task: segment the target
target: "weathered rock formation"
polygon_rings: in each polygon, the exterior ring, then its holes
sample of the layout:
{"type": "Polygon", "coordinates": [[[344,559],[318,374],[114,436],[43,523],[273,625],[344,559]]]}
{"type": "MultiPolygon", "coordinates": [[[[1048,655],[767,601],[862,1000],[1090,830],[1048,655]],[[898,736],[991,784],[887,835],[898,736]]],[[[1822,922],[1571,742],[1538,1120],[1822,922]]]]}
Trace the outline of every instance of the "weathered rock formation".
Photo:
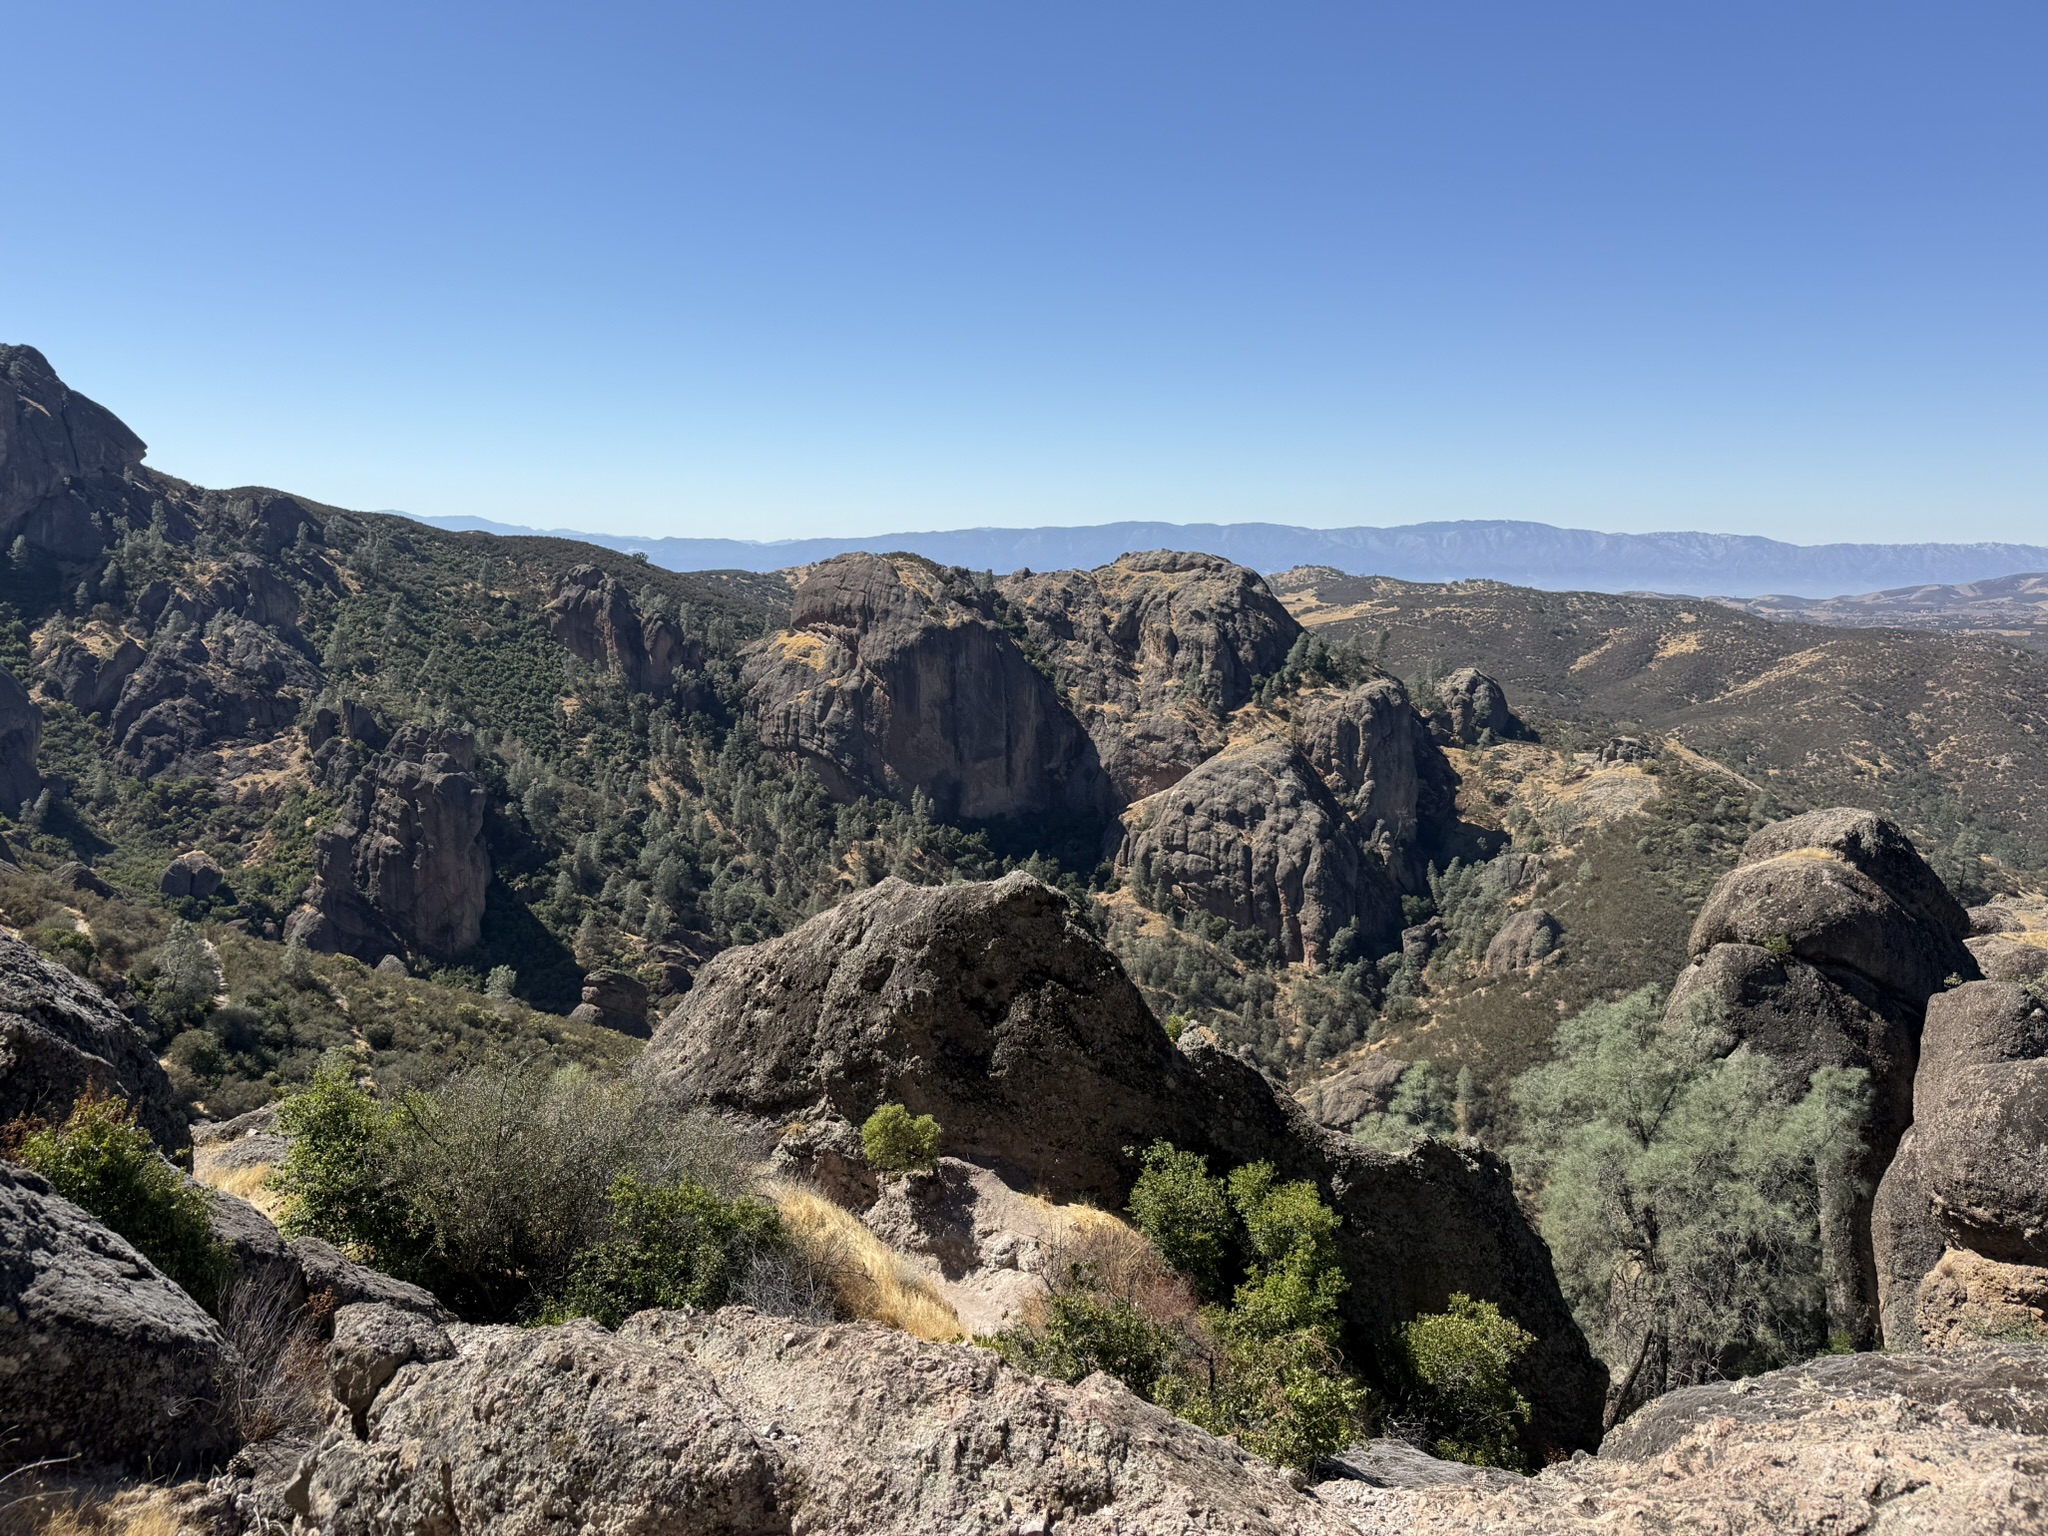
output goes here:
{"type": "Polygon", "coordinates": [[[138,669],[148,654],[132,636],[108,631],[104,626],[93,625],[77,633],[49,652],[42,665],[42,686],[47,695],[64,700],[86,715],[107,713],[114,707],[128,678],[138,669]]]}
{"type": "Polygon", "coordinates": [[[1375,1053],[1298,1089],[1295,1095],[1316,1123],[1337,1131],[1349,1131],[1367,1115],[1386,1111],[1410,1062],[1386,1055],[1375,1053]]]}
{"type": "Polygon", "coordinates": [[[44,725],[42,713],[18,681],[5,669],[0,667],[0,811],[13,817],[25,802],[34,799],[42,787],[37,758],[44,725]]]}
{"type": "Polygon", "coordinates": [[[166,897],[206,899],[218,891],[223,883],[224,874],[217,862],[202,850],[190,850],[171,860],[159,878],[159,892],[166,897]]]}
{"type": "Polygon", "coordinates": [[[1251,699],[1256,679],[1277,673],[1302,629],[1255,572],[1214,556],[1166,551],[1129,554],[1094,570],[1014,575],[1000,583],[1000,594],[1020,611],[1031,638],[1050,659],[1116,786],[1126,799],[1138,799],[1165,789],[1225,744],[1225,716],[1251,699]]]}
{"type": "Polygon", "coordinates": [[[749,1533],[1041,1531],[1088,1533],[1230,1530],[1249,1536],[1340,1536],[1349,1528],[1273,1468],[1143,1402],[1103,1375],[1071,1388],[1016,1373],[985,1349],[935,1345],[867,1324],[806,1325],[729,1307],[713,1315],[645,1312],[611,1335],[586,1322],[546,1329],[456,1329],[453,1358],[402,1363],[364,1414],[365,1440],[338,1426],[309,1457],[301,1500],[308,1522],[327,1535],[486,1529],[511,1536],[568,1528],[599,1536],[652,1531],[749,1533]]]}
{"type": "Polygon", "coordinates": [[[110,494],[125,498],[127,477],[139,467],[146,445],[109,411],[65,386],[39,352],[27,346],[0,345],[0,440],[0,549],[21,538],[30,549],[60,560],[83,560],[105,546],[108,530],[94,503],[110,494]]]}
{"type": "Polygon", "coordinates": [[[646,986],[632,975],[614,970],[600,970],[586,975],[579,1004],[570,1015],[572,1021],[610,1029],[639,1038],[646,1038],[651,1032],[648,1016],[648,994],[646,986]]]}
{"type": "Polygon", "coordinates": [[[624,585],[594,565],[576,565],[557,585],[556,594],[546,608],[550,632],[573,653],[596,668],[617,671],[636,692],[660,692],[668,688],[677,669],[701,665],[702,656],[668,617],[658,614],[642,616],[624,585]]]}
{"type": "Polygon", "coordinates": [[[1517,738],[1528,734],[1510,708],[1505,691],[1497,681],[1473,668],[1464,668],[1450,674],[1438,685],[1439,707],[1430,717],[1431,731],[1443,742],[1463,747],[1479,746],[1483,740],[1517,738]]]}
{"type": "Polygon", "coordinates": [[[1987,1340],[2048,1342],[2048,1267],[1995,1261],[1968,1249],[1951,1248],[1942,1252],[1917,1289],[1914,1322],[1929,1349],[1944,1351],[1974,1348],[1987,1340]]]}
{"type": "Polygon", "coordinates": [[[1315,1179],[1344,1218],[1339,1244],[1352,1285],[1344,1303],[1352,1349],[1368,1363],[1402,1320],[1444,1306],[1454,1290],[1494,1300],[1539,1337],[1522,1388],[1538,1407],[1533,1439],[1564,1450],[1596,1441],[1605,1381],[1561,1299],[1547,1254],[1516,1206],[1505,1167],[1482,1153],[1434,1143],[1397,1158],[1324,1133],[1249,1066],[1215,1048],[1206,1031],[1189,1031],[1177,1051],[1117,964],[1056,890],[1019,873],[992,884],[916,889],[892,880],[852,898],[780,939],[719,955],[663,1024],[634,1070],[657,1094],[783,1124],[833,1119],[857,1125],[882,1102],[896,1101],[939,1119],[946,1153],[1003,1171],[1017,1187],[1120,1205],[1137,1170],[1123,1150],[1161,1138],[1209,1155],[1218,1168],[1269,1158],[1284,1177],[1315,1179]]]}
{"type": "Polygon", "coordinates": [[[1933,1219],[1919,1155],[1916,1130],[1909,1127],[1877,1187],[1872,1210],[1872,1245],[1877,1274],[1882,1339],[1889,1350],[1916,1350],[1925,1346],[1919,1320],[1919,1289],[1922,1281],[1941,1259],[1947,1238],[1933,1219]]]}
{"type": "Polygon", "coordinates": [[[1829,1064],[1867,1070],[1873,1099],[1864,1156],[1850,1175],[1862,1193],[1831,1201],[1823,1236],[1830,1256],[1832,1318],[1866,1344],[1878,1333],[1879,1268],[1870,1236],[1873,1191],[1914,1117],[1913,1082],[1927,1001],[1953,975],[1974,976],[1977,964],[1964,944],[1969,918],[1896,825],[1867,811],[1834,808],[1766,826],[1749,840],[1737,866],[1717,884],[1693,927],[1690,965],[1673,988],[1667,1014],[1676,1026],[1706,1024],[1784,1063],[1796,1082],[1829,1064]]]}
{"type": "Polygon", "coordinates": [[[219,1327],[195,1302],[124,1241],[27,1170],[0,1160],[0,1400],[0,1469],[49,1458],[77,1458],[80,1470],[119,1465],[145,1476],[199,1467],[233,1449],[233,1424],[223,1407],[221,1382],[226,1350],[219,1327]]]}
{"type": "Polygon", "coordinates": [[[1401,923],[1399,893],[1385,864],[1364,846],[1350,817],[1302,754],[1285,737],[1255,738],[1228,748],[1134,810],[1117,865],[1144,886],[1161,886],[1188,903],[1243,928],[1263,931],[1289,960],[1320,963],[1337,931],[1355,922],[1362,944],[1377,949],[1392,943],[1401,923]]]}
{"type": "Polygon", "coordinates": [[[473,947],[479,934],[491,868],[483,837],[486,797],[475,775],[476,743],[463,731],[408,725],[396,730],[387,747],[359,766],[346,737],[332,737],[316,756],[316,764],[347,806],[342,822],[319,838],[315,881],[287,927],[287,938],[299,937],[316,950],[347,953],[372,961],[406,950],[445,961],[473,947]]]}
{"type": "Polygon", "coordinates": [[[917,790],[929,796],[940,818],[978,820],[1057,815],[1099,822],[1113,813],[1118,799],[1086,732],[1000,621],[998,598],[957,573],[913,556],[846,555],[814,567],[796,593],[790,627],[751,651],[742,676],[764,745],[815,770],[832,794],[844,800],[870,794],[907,803],[917,790]]]}
{"type": "Polygon", "coordinates": [[[1953,1245],[2003,1263],[2048,1266],[2048,1106],[2048,1010],[2040,997],[2017,984],[1985,981],[1964,986],[1935,998],[1929,1007],[1914,1101],[1920,1164],[1932,1214],[1953,1245]]]}
{"type": "Polygon", "coordinates": [[[1390,677],[1375,679],[1350,689],[1314,688],[1289,700],[1290,723],[1297,745],[1405,893],[1426,892],[1426,870],[1431,854],[1456,833],[1456,778],[1399,680],[1390,677]]]}
{"type": "Polygon", "coordinates": [[[2048,1500],[2048,1350],[2017,1348],[1950,1356],[1865,1354],[1825,1357],[1756,1377],[1679,1390],[1652,1402],[1610,1434],[1599,1455],[1549,1466],[1539,1476],[1492,1487],[1376,1488],[1359,1481],[1325,1482],[1313,1490],[1321,1501],[1348,1516],[1362,1536],[1591,1536],[1621,1532],[1749,1533],[1800,1536],[1855,1532],[1892,1536],[2038,1532],[2048,1500]]]}
{"type": "Polygon", "coordinates": [[[1530,908],[1510,914],[1488,945],[1484,959],[1488,974],[1504,977],[1528,970],[1554,951],[1562,932],[1561,926],[1552,914],[1540,908],[1530,908]]]}
{"type": "Polygon", "coordinates": [[[88,1085],[119,1094],[138,1107],[139,1121],[164,1148],[175,1151],[189,1144],[189,1135],[169,1080],[145,1039],[99,989],[20,941],[0,934],[0,1125],[22,1114],[60,1120],[88,1085]]]}

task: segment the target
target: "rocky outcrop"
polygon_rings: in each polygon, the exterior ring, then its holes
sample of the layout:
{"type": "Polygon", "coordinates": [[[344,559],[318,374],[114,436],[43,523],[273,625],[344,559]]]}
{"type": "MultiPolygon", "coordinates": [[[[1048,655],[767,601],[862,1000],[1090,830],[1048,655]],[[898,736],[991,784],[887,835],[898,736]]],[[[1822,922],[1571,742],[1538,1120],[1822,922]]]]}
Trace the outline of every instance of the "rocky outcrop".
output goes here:
{"type": "Polygon", "coordinates": [[[1544,909],[1531,908],[1513,913],[1507,918],[1487,946],[1484,961],[1488,974],[1497,977],[1505,977],[1529,970],[1554,951],[1562,934],[1561,926],[1553,915],[1544,909]]]}
{"type": "Polygon", "coordinates": [[[647,1038],[651,1032],[648,1016],[648,994],[646,986],[631,974],[614,970],[599,970],[585,976],[579,1004],[570,1014],[571,1021],[614,1030],[638,1038],[647,1038]]]}
{"type": "Polygon", "coordinates": [[[37,760],[44,724],[41,711],[18,681],[5,669],[0,667],[0,812],[14,817],[25,802],[32,801],[42,788],[37,760]]]}
{"type": "Polygon", "coordinates": [[[18,940],[0,934],[0,1125],[22,1114],[60,1120],[88,1085],[119,1094],[137,1107],[139,1121],[166,1150],[178,1150],[190,1144],[186,1123],[167,1076],[143,1036],[98,988],[18,940]]]}
{"type": "Polygon", "coordinates": [[[1766,826],[1749,840],[1736,867],[1715,886],[1690,936],[1693,962],[1675,983],[1666,1012],[1675,1027],[1713,1027],[1785,1064],[1791,1081],[1802,1083],[1823,1065],[1859,1068],[1869,1072],[1872,1103],[1864,1155],[1848,1175],[1858,1194],[1828,1204],[1832,1214],[1823,1235],[1835,1281],[1829,1302],[1834,1323],[1870,1344],[1879,1333],[1879,1268],[1871,1238],[1872,1195],[1915,1113],[1913,1086],[1927,1001],[1954,975],[1974,976],[1977,964],[1963,944],[1970,920],[1895,824],[1868,811],[1833,808],[1766,826]]]}
{"type": "Polygon", "coordinates": [[[226,1353],[220,1329],[185,1292],[162,1275],[131,1246],[25,1169],[0,1161],[0,1427],[0,1469],[48,1458],[75,1459],[81,1470],[118,1465],[145,1476],[198,1467],[233,1449],[233,1423],[223,1409],[221,1385],[226,1353]]]}
{"type": "Polygon", "coordinates": [[[1974,1347],[1988,1340],[2048,1343],[2048,1267],[1999,1262],[1967,1249],[1951,1249],[1945,1251],[1918,1286],[1915,1321],[1929,1349],[1944,1351],[1974,1347]]]}
{"type": "Polygon", "coordinates": [[[929,796],[937,816],[953,821],[1055,816],[1101,823],[1119,802],[1088,735],[1000,621],[999,599],[965,576],[916,557],[860,555],[838,557],[812,569],[796,592],[790,627],[752,650],[742,670],[748,705],[766,747],[814,770],[836,798],[872,795],[907,803],[917,791],[929,796]]]}
{"type": "Polygon", "coordinates": [[[1248,1536],[1337,1536],[1348,1528],[1269,1466],[1143,1402],[1103,1375],[1071,1388],[1016,1373],[985,1349],[934,1345],[871,1324],[812,1326],[731,1307],[712,1315],[652,1312],[633,1317],[614,1335],[580,1321],[558,1328],[460,1330],[453,1359],[404,1365],[366,1411],[367,1440],[334,1429],[309,1457],[301,1497],[308,1522],[329,1536],[445,1530],[522,1533],[572,1529],[597,1535],[660,1531],[747,1533],[1053,1531],[1109,1536],[1109,1532],[1229,1530],[1248,1536]]]}
{"type": "Polygon", "coordinates": [[[1131,554],[1092,570],[1014,575],[1000,583],[1000,594],[1020,612],[1029,635],[1052,664],[1119,792],[1129,800],[1165,789],[1225,744],[1225,716],[1251,699],[1257,679],[1278,672],[1302,629],[1256,572],[1214,556],[1168,551],[1131,554]]]}
{"type": "Polygon", "coordinates": [[[1534,1440],[1563,1450],[1596,1442],[1605,1381],[1564,1305],[1545,1250],[1516,1206],[1505,1166],[1478,1151],[1432,1143],[1397,1158],[1325,1133],[1253,1069],[1191,1029],[1176,1050],[1115,961],[1056,890],[1020,873],[990,884],[917,889],[892,880],[851,898],[780,939],[719,955],[662,1025],[634,1070],[656,1094],[782,1125],[831,1119],[856,1126],[884,1101],[934,1115],[945,1131],[941,1151],[1001,1171],[1014,1186],[1120,1206],[1137,1169],[1123,1149],[1161,1138],[1210,1156],[1218,1168],[1271,1159],[1283,1177],[1314,1179],[1344,1217],[1339,1247],[1352,1283],[1344,1304],[1351,1348],[1368,1363],[1407,1317],[1444,1307],[1454,1290],[1494,1300],[1539,1337],[1522,1388],[1537,1406],[1534,1440]]]}
{"type": "Polygon", "coordinates": [[[352,1429],[358,1439],[368,1438],[367,1415],[376,1398],[404,1366],[450,1359],[456,1352],[447,1330],[430,1317],[381,1303],[356,1303],[340,1307],[334,1314],[329,1360],[332,1395],[350,1415],[352,1429]]]}
{"type": "Polygon", "coordinates": [[[1298,1089],[1295,1096],[1316,1123],[1337,1131],[1349,1131],[1368,1114],[1385,1112],[1410,1062],[1375,1053],[1298,1089]]]}
{"type": "Polygon", "coordinates": [[[344,737],[333,737],[315,758],[345,803],[343,821],[320,836],[316,850],[316,879],[285,931],[319,951],[348,953],[371,962],[404,950],[446,961],[474,946],[479,935],[491,868],[484,842],[485,793],[475,776],[476,743],[465,731],[408,725],[392,734],[388,747],[359,766],[344,737]]]}
{"type": "Polygon", "coordinates": [[[1134,808],[1117,864],[1143,887],[1162,886],[1190,905],[1269,936],[1288,960],[1320,963],[1337,931],[1355,922],[1361,942],[1372,953],[1391,944],[1400,927],[1400,896],[1384,863],[1364,848],[1351,819],[1301,753],[1282,737],[1264,737],[1233,746],[1205,762],[1169,789],[1134,808]]]}
{"type": "Polygon", "coordinates": [[[2048,932],[2028,930],[1973,937],[1965,941],[1983,976],[1988,980],[2017,982],[2035,981],[2048,975],[2048,932]]]}
{"type": "Polygon", "coordinates": [[[1594,1536],[1614,1532],[1781,1533],[1821,1536],[1825,1533],[2012,1533],[2038,1531],[2048,1488],[2048,1351],[1980,1350],[1963,1357],[1865,1354],[1825,1357],[1761,1376],[1676,1391],[1649,1404],[1611,1434],[1599,1455],[1547,1467],[1539,1476],[1492,1488],[1375,1488],[1357,1481],[1326,1482],[1314,1489],[1320,1500],[1351,1518],[1362,1536],[1594,1536]]]}
{"type": "Polygon", "coordinates": [[[202,850],[190,850],[171,860],[159,877],[159,890],[162,895],[175,899],[190,898],[203,900],[215,894],[222,886],[224,874],[217,862],[202,850]]]}
{"type": "Polygon", "coordinates": [[[110,487],[125,492],[127,477],[139,468],[146,445],[109,411],[65,386],[39,352],[27,346],[0,345],[0,549],[22,538],[31,549],[62,561],[88,560],[107,543],[108,527],[95,512],[95,497],[110,487]]]}
{"type": "Polygon", "coordinates": [[[1426,892],[1428,854],[1456,832],[1456,778],[1400,682],[1388,676],[1348,689],[1314,688],[1289,700],[1290,725],[1298,747],[1351,817],[1364,841],[1387,865],[1400,888],[1411,895],[1426,892]]]}
{"type": "Polygon", "coordinates": [[[577,656],[594,667],[618,672],[635,692],[657,693],[668,689],[677,669],[702,666],[702,654],[665,615],[641,615],[624,585],[596,566],[584,564],[574,567],[559,583],[546,611],[550,633],[577,656]]]}
{"type": "Polygon", "coordinates": [[[96,628],[84,631],[54,649],[43,663],[41,683],[47,695],[66,701],[85,715],[103,714],[113,709],[128,678],[138,669],[148,654],[134,638],[124,633],[115,635],[96,628]]]}
{"type": "Polygon", "coordinates": [[[269,630],[243,619],[230,619],[212,634],[193,626],[160,633],[140,666],[129,676],[107,721],[119,756],[131,771],[146,775],[184,766],[196,771],[213,767],[207,752],[224,741],[278,733],[294,724],[305,699],[320,688],[320,676],[312,662],[269,630]]]}
{"type": "Polygon", "coordinates": [[[1930,1002],[1915,1093],[1916,1139],[1931,1213],[1951,1244],[2003,1263],[2048,1266],[2048,1181],[2041,1170],[2048,1155],[2048,1007],[2025,988],[2014,983],[1984,981],[1953,989],[1930,1002]]]}
{"type": "Polygon", "coordinates": [[[1439,706],[1430,717],[1431,732],[1443,743],[1464,747],[1475,747],[1487,741],[1521,738],[1528,733],[1510,708],[1504,688],[1492,678],[1470,667],[1451,672],[1437,687],[1439,706]]]}

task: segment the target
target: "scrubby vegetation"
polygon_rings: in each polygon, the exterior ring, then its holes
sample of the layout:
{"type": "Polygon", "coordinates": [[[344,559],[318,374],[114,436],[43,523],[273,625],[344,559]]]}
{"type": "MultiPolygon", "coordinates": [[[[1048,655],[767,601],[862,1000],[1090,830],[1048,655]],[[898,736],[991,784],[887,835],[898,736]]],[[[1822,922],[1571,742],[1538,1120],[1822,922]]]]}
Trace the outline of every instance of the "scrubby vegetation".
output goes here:
{"type": "Polygon", "coordinates": [[[1798,1083],[1767,1058],[1729,1045],[1711,1017],[1667,1025],[1658,991],[1644,988],[1619,1002],[1589,1008],[1559,1028],[1556,1060],[1525,1075],[1513,1088],[1523,1134],[1509,1154],[1536,1207],[1566,1295],[1589,1339],[1615,1372],[1609,1422],[1671,1387],[1762,1370],[1819,1352],[1829,1340],[1820,1216],[1822,1192],[1852,1161],[1864,1115],[1865,1073],[1829,1067],[1798,1083]]]}
{"type": "Polygon", "coordinates": [[[864,1122],[861,1133],[864,1154],[873,1168],[886,1174],[931,1169],[938,1155],[941,1133],[939,1123],[930,1115],[912,1116],[903,1104],[887,1103],[878,1107],[864,1122]]]}
{"type": "Polygon", "coordinates": [[[1526,1471],[1526,1458],[1518,1439],[1531,1416],[1531,1407],[1513,1383],[1513,1370],[1535,1342],[1534,1336],[1503,1315],[1496,1305],[1455,1292],[1446,1311],[1412,1319],[1401,1331],[1402,1352],[1409,1381],[1411,1406],[1438,1456],[1480,1465],[1526,1471]]]}
{"type": "Polygon", "coordinates": [[[163,1156],[148,1132],[137,1123],[135,1109],[120,1097],[88,1088],[59,1124],[30,1119],[17,1120],[0,1132],[0,1153],[42,1174],[57,1192],[103,1222],[208,1310],[217,1310],[229,1272],[229,1253],[211,1232],[207,1192],[189,1183],[163,1156]]]}

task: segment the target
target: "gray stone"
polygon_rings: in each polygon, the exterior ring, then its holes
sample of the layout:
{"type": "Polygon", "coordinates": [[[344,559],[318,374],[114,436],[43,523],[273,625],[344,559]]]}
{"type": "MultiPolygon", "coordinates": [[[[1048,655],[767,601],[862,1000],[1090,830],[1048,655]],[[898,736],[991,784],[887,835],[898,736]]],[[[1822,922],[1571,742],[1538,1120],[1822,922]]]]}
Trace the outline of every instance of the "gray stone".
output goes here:
{"type": "Polygon", "coordinates": [[[1489,943],[1485,955],[1485,967],[1492,976],[1504,977],[1528,970],[1554,951],[1562,933],[1562,927],[1552,914],[1540,908],[1531,908],[1511,914],[1489,943]]]}
{"type": "Polygon", "coordinates": [[[36,761],[43,730],[43,714],[18,681],[5,669],[0,667],[0,812],[13,818],[25,802],[33,801],[43,787],[36,761]]]}
{"type": "Polygon", "coordinates": [[[223,1340],[219,1328],[186,1293],[156,1270],[134,1248],[26,1170],[0,1161],[0,1401],[7,1434],[0,1437],[0,1468],[47,1458],[75,1458],[81,1469],[118,1465],[146,1475],[199,1468],[233,1449],[234,1428],[222,1405],[223,1340]]]}
{"type": "Polygon", "coordinates": [[[375,1302],[350,1304],[335,1311],[329,1357],[332,1396],[347,1409],[356,1438],[367,1439],[367,1414],[377,1396],[404,1366],[452,1358],[456,1350],[445,1327],[419,1313],[375,1302]]]}
{"type": "Polygon", "coordinates": [[[189,1145],[185,1116],[165,1073],[145,1039],[99,989],[18,940],[0,934],[0,1125],[22,1114],[60,1120],[89,1084],[118,1094],[137,1106],[139,1121],[168,1152],[189,1145]]]}
{"type": "Polygon", "coordinates": [[[200,850],[192,850],[178,856],[168,864],[160,876],[159,889],[164,896],[175,899],[188,897],[203,900],[210,897],[220,889],[224,879],[223,871],[211,856],[200,850]]]}
{"type": "Polygon", "coordinates": [[[1883,1344],[1890,1351],[1910,1351],[1925,1348],[1919,1317],[1918,1293],[1922,1281],[1941,1259],[1946,1238],[1932,1216],[1914,1131],[1909,1127],[1879,1185],[1872,1209],[1871,1232],[1876,1265],[1883,1344]]]}
{"type": "Polygon", "coordinates": [[[1936,997],[1929,1006],[1915,1093],[1916,1137],[1933,1216],[1954,1244],[2003,1263],[2048,1266],[2048,1104],[2048,1008],[2015,983],[1986,981],[1968,984],[1936,997]]]}

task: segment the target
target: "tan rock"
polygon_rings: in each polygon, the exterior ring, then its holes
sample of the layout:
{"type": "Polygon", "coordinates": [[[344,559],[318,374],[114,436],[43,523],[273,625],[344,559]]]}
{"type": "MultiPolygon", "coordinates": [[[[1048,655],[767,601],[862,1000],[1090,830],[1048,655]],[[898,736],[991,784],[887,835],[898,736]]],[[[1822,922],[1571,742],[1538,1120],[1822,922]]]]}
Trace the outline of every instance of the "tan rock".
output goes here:
{"type": "Polygon", "coordinates": [[[1967,1250],[1948,1249],[1918,1288],[1918,1322],[1928,1348],[1940,1350],[1988,1341],[2020,1341],[2048,1343],[2048,1268],[2000,1263],[1967,1250]]]}

